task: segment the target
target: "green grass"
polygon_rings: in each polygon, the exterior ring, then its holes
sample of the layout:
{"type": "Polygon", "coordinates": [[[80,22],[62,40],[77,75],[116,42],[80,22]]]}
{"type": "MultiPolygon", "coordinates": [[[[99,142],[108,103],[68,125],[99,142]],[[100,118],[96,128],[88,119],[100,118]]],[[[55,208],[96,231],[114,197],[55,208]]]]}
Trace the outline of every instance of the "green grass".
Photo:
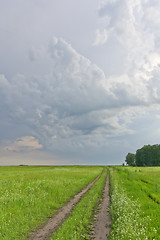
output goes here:
{"type": "Polygon", "coordinates": [[[44,222],[50,216],[60,208],[61,206],[82,189],[98,175],[102,172],[102,167],[81,167],[77,166],[63,167],[29,167],[25,166],[21,167],[0,167],[0,239],[7,240],[19,240],[26,239],[29,233],[44,222]]]}
{"type": "Polygon", "coordinates": [[[112,226],[111,234],[109,239],[111,240],[118,239],[116,240],[123,239],[127,240],[130,239],[156,239],[156,240],[160,239],[160,207],[159,203],[160,195],[160,168],[156,167],[151,168],[125,167],[113,167],[110,169],[111,183],[111,204],[112,226]]]}
{"type": "Polygon", "coordinates": [[[76,205],[69,218],[67,219],[53,236],[52,240],[80,240],[91,239],[91,235],[92,229],[91,224],[92,224],[94,220],[93,218],[99,204],[102,197],[102,193],[106,180],[107,171],[105,171],[105,172],[101,177],[92,187],[85,195],[80,202],[76,205]]]}

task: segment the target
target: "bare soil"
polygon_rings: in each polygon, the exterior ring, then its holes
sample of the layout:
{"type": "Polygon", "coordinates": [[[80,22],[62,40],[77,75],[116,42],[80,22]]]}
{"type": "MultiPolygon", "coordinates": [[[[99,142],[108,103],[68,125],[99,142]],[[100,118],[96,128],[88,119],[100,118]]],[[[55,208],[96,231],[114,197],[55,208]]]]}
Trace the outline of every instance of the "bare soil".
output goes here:
{"type": "Polygon", "coordinates": [[[69,215],[72,211],[74,207],[80,200],[83,196],[93,185],[100,177],[103,174],[101,173],[96,179],[89,184],[79,193],[72,198],[68,203],[58,210],[58,212],[45,223],[44,226],[43,226],[32,233],[30,238],[28,239],[31,240],[47,240],[51,238],[54,231],[58,230],[57,229],[64,221],[69,215]]]}
{"type": "Polygon", "coordinates": [[[95,221],[93,237],[93,239],[100,240],[107,240],[109,236],[111,227],[111,222],[109,208],[110,203],[109,190],[109,172],[108,170],[107,178],[103,194],[103,198],[101,204],[100,204],[98,212],[96,216],[95,217],[96,220],[95,221]]]}

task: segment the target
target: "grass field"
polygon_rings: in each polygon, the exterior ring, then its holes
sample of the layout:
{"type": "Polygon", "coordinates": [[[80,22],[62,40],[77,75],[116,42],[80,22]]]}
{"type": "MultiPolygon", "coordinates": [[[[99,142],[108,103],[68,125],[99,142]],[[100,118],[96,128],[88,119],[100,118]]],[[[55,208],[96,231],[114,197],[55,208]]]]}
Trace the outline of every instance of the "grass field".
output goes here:
{"type": "Polygon", "coordinates": [[[82,189],[97,176],[102,172],[103,167],[81,167],[77,166],[65,167],[36,167],[21,166],[17,167],[0,167],[0,239],[7,240],[19,240],[26,239],[29,232],[41,224],[59,208],[72,197],[82,189]]]}
{"type": "Polygon", "coordinates": [[[157,240],[160,239],[160,200],[160,168],[158,167],[147,168],[129,167],[114,167],[110,168],[111,176],[111,205],[112,225],[112,229],[111,234],[109,239],[111,240],[118,239],[126,239],[124,240],[133,239],[137,240],[140,239],[153,239],[157,240]]]}
{"type": "MultiPolygon", "coordinates": [[[[24,240],[28,238],[30,232],[34,230],[43,223],[70,199],[79,192],[102,172],[103,167],[79,166],[59,166],[55,167],[29,166],[19,166],[17,167],[0,167],[0,239],[7,240],[24,240]]],[[[111,201],[110,210],[112,222],[111,234],[108,240],[160,240],[160,167],[131,167],[113,166],[109,167],[110,175],[110,193],[111,201]]],[[[82,198],[78,204],[76,205],[68,219],[62,225],[53,235],[52,240],[68,240],[72,239],[76,240],[91,239],[92,226],[94,219],[94,215],[100,201],[106,178],[107,172],[107,170],[82,198]]]]}

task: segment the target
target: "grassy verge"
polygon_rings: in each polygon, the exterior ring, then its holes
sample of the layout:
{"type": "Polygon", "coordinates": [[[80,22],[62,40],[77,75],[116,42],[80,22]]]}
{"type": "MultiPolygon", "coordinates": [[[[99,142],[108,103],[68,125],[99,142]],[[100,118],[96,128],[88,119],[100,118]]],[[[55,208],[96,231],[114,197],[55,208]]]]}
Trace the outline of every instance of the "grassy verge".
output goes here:
{"type": "Polygon", "coordinates": [[[41,224],[46,221],[46,218],[52,215],[59,208],[72,197],[82,189],[98,175],[102,172],[102,167],[32,167],[26,167],[0,167],[0,239],[7,240],[19,240],[26,239],[29,232],[33,230],[41,224]]]}
{"type": "MultiPolygon", "coordinates": [[[[112,228],[109,240],[116,240],[123,239],[127,240],[129,239],[133,240],[148,239],[160,239],[160,218],[159,220],[160,212],[160,206],[154,201],[149,197],[149,192],[151,193],[156,190],[150,187],[153,176],[147,172],[147,167],[144,171],[142,168],[115,168],[110,169],[111,185],[111,208],[112,224],[112,228]]],[[[157,199],[158,197],[158,191],[157,193],[157,199]]],[[[154,179],[156,182],[156,177],[154,179]]],[[[160,175],[160,168],[159,173],[160,175]]]]}
{"type": "Polygon", "coordinates": [[[105,185],[107,172],[105,170],[105,172],[101,177],[92,187],[85,195],[81,200],[76,206],[72,212],[69,218],[67,219],[53,236],[51,239],[54,240],[80,240],[91,239],[91,234],[92,230],[91,225],[92,224],[94,220],[93,218],[99,204],[102,197],[102,191],[105,185]]]}

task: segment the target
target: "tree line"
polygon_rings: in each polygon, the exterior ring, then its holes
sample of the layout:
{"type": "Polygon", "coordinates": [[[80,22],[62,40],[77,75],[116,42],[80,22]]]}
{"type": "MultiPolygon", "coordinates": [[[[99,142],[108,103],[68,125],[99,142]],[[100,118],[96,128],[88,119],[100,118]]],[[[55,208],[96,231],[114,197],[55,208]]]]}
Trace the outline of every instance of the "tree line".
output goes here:
{"type": "Polygon", "coordinates": [[[132,166],[160,166],[160,145],[156,144],[154,145],[144,145],[140,150],[139,148],[136,152],[136,154],[130,153],[127,154],[126,159],[125,161],[127,165],[132,166]]]}

